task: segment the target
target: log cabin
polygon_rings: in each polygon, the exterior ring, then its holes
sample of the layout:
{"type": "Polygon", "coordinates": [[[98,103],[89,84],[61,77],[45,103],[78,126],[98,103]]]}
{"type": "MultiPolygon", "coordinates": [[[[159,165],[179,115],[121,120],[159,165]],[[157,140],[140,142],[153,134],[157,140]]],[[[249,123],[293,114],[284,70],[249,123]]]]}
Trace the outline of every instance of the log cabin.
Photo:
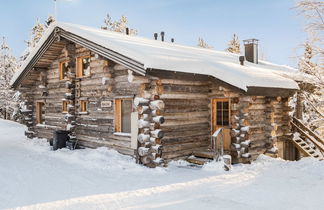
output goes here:
{"type": "Polygon", "coordinates": [[[289,99],[298,89],[297,82],[283,76],[279,72],[291,71],[290,67],[282,66],[259,60],[257,55],[258,39],[245,40],[245,56],[195,47],[186,46],[78,25],[67,23],[53,22],[37,45],[24,62],[11,81],[12,88],[20,91],[25,104],[22,110],[25,116],[24,121],[28,128],[25,134],[30,138],[34,137],[51,139],[55,130],[69,130],[70,141],[85,147],[95,148],[105,146],[124,154],[134,156],[139,163],[152,167],[166,163],[171,160],[191,158],[197,164],[204,156],[209,157],[211,148],[222,147],[225,154],[230,154],[234,163],[248,163],[256,159],[261,154],[278,155],[282,157],[295,150],[294,146],[288,141],[291,136],[289,99]],[[213,134],[219,130],[221,134],[213,139],[213,134]]]}

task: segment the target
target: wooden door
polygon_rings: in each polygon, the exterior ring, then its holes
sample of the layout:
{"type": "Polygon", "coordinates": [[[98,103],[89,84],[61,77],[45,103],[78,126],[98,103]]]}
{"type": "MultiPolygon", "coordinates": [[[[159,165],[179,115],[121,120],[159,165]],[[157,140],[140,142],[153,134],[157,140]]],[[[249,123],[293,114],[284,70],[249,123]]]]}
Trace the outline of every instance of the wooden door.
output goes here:
{"type": "MultiPolygon", "coordinates": [[[[225,98],[219,98],[215,99],[212,99],[212,126],[212,135],[218,128],[223,128],[223,133],[222,131],[223,136],[223,140],[224,150],[230,150],[231,141],[230,132],[230,100],[225,98]]],[[[219,143],[219,138],[218,141],[219,143]]]]}

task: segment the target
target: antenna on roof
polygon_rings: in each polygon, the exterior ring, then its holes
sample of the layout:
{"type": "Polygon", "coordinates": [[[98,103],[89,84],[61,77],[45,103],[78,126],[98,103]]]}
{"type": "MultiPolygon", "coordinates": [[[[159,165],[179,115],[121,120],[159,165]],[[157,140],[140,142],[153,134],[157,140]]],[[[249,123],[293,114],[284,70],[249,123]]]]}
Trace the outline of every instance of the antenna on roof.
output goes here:
{"type": "Polygon", "coordinates": [[[57,0],[54,0],[54,19],[58,20],[57,15],[57,0]]]}

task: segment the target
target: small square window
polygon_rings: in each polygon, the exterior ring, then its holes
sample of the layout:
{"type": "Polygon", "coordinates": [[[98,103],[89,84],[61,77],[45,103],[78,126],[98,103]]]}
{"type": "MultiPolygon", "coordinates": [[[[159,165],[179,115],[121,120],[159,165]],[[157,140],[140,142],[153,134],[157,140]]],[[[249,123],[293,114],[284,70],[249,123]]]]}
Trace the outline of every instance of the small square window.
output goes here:
{"type": "Polygon", "coordinates": [[[62,62],[60,62],[59,65],[59,79],[62,80],[67,79],[68,73],[68,62],[66,61],[62,62]]]}
{"type": "Polygon", "coordinates": [[[83,57],[78,57],[76,63],[77,61],[77,77],[81,77],[90,76],[90,56],[81,56],[83,57]]]}

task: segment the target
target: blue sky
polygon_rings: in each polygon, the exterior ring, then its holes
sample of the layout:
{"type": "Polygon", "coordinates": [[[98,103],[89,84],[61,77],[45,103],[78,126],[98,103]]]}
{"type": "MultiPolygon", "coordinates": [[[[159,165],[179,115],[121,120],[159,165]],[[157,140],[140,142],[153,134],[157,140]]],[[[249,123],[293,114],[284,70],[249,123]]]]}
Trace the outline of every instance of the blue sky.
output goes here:
{"type": "MultiPolygon", "coordinates": [[[[240,40],[251,38],[256,38],[260,40],[260,51],[270,61],[281,64],[296,66],[296,62],[293,58],[296,54],[296,50],[305,39],[306,35],[303,31],[303,18],[298,16],[294,8],[295,0],[117,0],[57,0],[57,12],[59,21],[81,24],[100,28],[107,13],[116,19],[123,15],[127,16],[129,20],[129,26],[138,30],[140,36],[152,38],[154,32],[166,31],[166,40],[174,38],[177,43],[193,46],[197,44],[198,37],[202,37],[206,42],[217,50],[224,50],[233,33],[238,34],[240,40]]],[[[54,0],[2,0],[0,10],[0,36],[5,36],[15,56],[20,56],[26,46],[24,41],[29,38],[30,31],[37,17],[43,22],[50,15],[54,13],[54,0]]]]}

